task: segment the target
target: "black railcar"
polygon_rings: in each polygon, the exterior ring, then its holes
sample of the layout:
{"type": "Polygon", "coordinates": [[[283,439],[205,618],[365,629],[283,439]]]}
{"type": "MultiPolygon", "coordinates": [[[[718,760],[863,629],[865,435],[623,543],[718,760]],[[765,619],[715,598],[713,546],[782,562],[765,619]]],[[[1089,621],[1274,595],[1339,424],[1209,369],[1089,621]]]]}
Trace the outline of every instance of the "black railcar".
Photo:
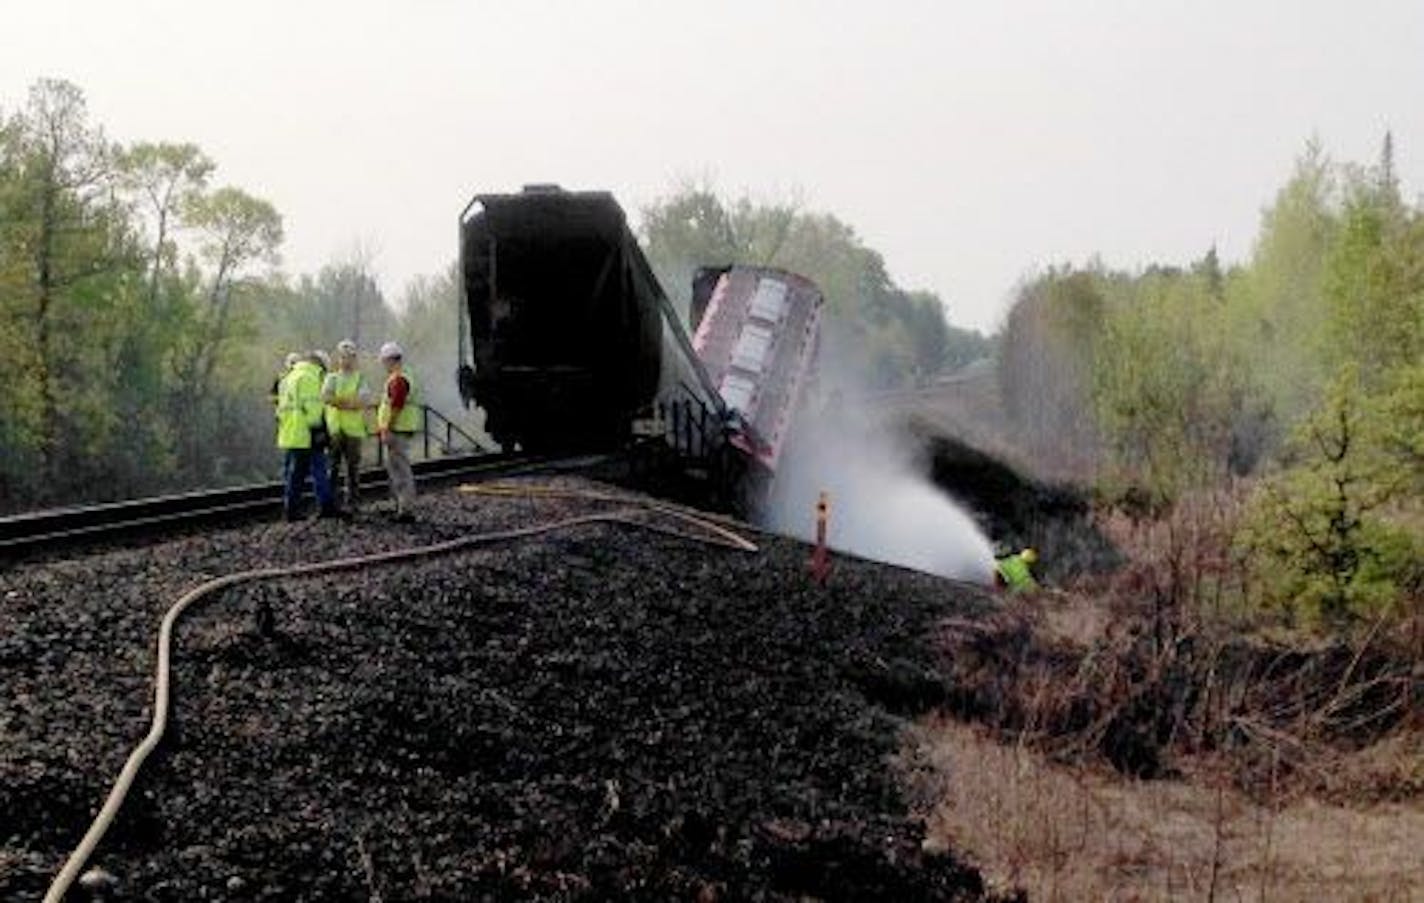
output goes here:
{"type": "Polygon", "coordinates": [[[664,367],[665,327],[671,310],[616,200],[607,192],[571,192],[551,187],[530,187],[519,193],[477,195],[461,217],[460,269],[471,340],[473,368],[461,367],[461,391],[487,411],[486,430],[507,449],[516,444],[530,451],[612,448],[628,438],[634,419],[655,401],[664,367]]]}

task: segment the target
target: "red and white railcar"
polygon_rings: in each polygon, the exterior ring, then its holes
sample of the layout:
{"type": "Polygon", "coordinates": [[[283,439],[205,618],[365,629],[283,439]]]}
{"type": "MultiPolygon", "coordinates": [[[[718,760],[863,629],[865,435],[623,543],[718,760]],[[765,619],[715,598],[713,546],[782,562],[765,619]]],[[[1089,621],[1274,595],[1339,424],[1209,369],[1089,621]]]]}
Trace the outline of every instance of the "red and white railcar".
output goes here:
{"type": "Polygon", "coordinates": [[[804,277],[776,269],[740,266],[700,273],[693,301],[694,349],[725,404],[736,413],[738,422],[732,441],[774,473],[802,396],[814,374],[823,298],[815,284],[804,277]]]}

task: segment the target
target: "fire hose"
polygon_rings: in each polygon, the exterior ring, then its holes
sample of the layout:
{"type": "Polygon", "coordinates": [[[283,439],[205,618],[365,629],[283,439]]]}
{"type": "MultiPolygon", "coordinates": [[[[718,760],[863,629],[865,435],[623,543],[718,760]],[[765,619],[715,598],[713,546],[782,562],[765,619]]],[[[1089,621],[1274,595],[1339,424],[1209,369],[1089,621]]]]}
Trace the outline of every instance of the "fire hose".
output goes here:
{"type": "Polygon", "coordinates": [[[235,572],[204,583],[181,596],[166,612],[159,628],[153,719],[148,733],[128,757],[98,814],[51,884],[44,898],[45,903],[60,903],[117,816],[142,765],[159,744],[165,732],[170,706],[170,680],[172,635],[176,622],[192,604],[219,591],[240,584],[290,577],[307,577],[347,570],[355,570],[382,563],[410,561],[447,554],[479,546],[540,535],[594,523],[611,523],[643,529],[695,542],[751,553],[758,551],[758,546],[723,525],[678,507],[615,494],[535,485],[498,484],[487,486],[461,486],[460,492],[492,496],[611,501],[637,506],[691,524],[711,534],[701,536],[631,518],[632,509],[577,515],[533,526],[472,535],[429,545],[310,563],[235,572]]]}

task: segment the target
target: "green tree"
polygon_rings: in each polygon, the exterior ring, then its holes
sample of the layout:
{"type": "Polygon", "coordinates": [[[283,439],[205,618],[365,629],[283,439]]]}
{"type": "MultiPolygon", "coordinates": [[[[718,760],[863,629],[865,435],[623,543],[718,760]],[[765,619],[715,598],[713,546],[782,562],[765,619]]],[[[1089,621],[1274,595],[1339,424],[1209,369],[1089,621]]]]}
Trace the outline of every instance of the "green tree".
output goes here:
{"type": "Polygon", "coordinates": [[[175,437],[160,401],[172,392],[170,353],[195,302],[195,285],[178,270],[179,252],[176,237],[184,210],[204,187],[215,165],[196,145],[141,142],[124,150],[118,160],[119,181],[134,207],[133,228],[142,229],[148,258],[145,288],[136,296],[115,366],[123,375],[115,389],[112,406],[124,427],[108,453],[120,471],[111,478],[117,491],[126,495],[162,489],[176,468],[175,437]]]}
{"type": "Polygon", "coordinates": [[[1124,482],[1152,491],[1163,501],[1174,499],[1184,490],[1218,481],[1232,464],[1236,433],[1252,394],[1242,363],[1236,358],[1226,330],[1222,274],[1212,265],[1210,255],[1188,272],[1154,269],[1137,278],[1118,277],[1109,287],[1110,301],[1093,368],[1093,393],[1096,417],[1109,457],[1109,482],[1124,482]]]}
{"type": "Polygon", "coordinates": [[[1339,229],[1336,209],[1337,183],[1335,169],[1318,143],[1312,140],[1296,163],[1292,176],[1263,215],[1261,228],[1245,278],[1235,288],[1228,311],[1230,333],[1241,348],[1240,354],[1251,361],[1278,422],[1290,423],[1309,412],[1330,375],[1325,327],[1329,312],[1324,289],[1326,259],[1339,229]]]}
{"type": "Polygon", "coordinates": [[[147,298],[150,309],[158,310],[162,279],[177,263],[177,249],[173,239],[174,228],[182,211],[194,203],[216,166],[196,145],[140,142],[123,151],[118,160],[122,183],[135,197],[152,224],[152,248],[149,265],[147,298]]]}
{"type": "Polygon", "coordinates": [[[1107,306],[1100,272],[1065,270],[1052,270],[1023,288],[1011,309],[999,343],[998,379],[1001,397],[1010,421],[1033,454],[1054,455],[1061,461],[1070,461],[1076,469],[1093,468],[1098,458],[1098,432],[1094,414],[1092,391],[1098,344],[1103,332],[1107,306]]]}
{"type": "Polygon", "coordinates": [[[697,268],[745,261],[746,251],[735,232],[730,212],[711,189],[688,184],[670,196],[653,202],[642,210],[642,230],[647,255],[660,281],[683,317],[688,315],[692,278],[697,268]]]}
{"type": "Polygon", "coordinates": [[[950,325],[947,330],[942,368],[947,371],[954,370],[974,362],[992,358],[997,352],[997,343],[994,337],[985,335],[977,331],[950,325]]]}
{"type": "Polygon", "coordinates": [[[1400,469],[1383,454],[1378,439],[1380,423],[1362,391],[1358,369],[1346,366],[1330,385],[1322,406],[1299,426],[1288,449],[1292,466],[1261,484],[1241,534],[1262,599],[1293,619],[1302,614],[1336,625],[1395,603],[1420,551],[1408,533],[1385,518],[1387,507],[1405,488],[1400,469]]]}
{"type": "Polygon", "coordinates": [[[949,328],[938,295],[925,291],[903,293],[904,309],[899,316],[909,333],[916,374],[923,378],[940,371],[947,362],[949,339],[949,328]]]}
{"type": "Polygon", "coordinates": [[[261,281],[253,276],[252,269],[262,264],[275,264],[283,235],[280,215],[271,204],[230,186],[208,194],[195,195],[185,207],[185,222],[200,234],[199,255],[210,269],[199,277],[204,287],[201,299],[192,306],[175,357],[174,423],[178,424],[186,453],[181,457],[191,478],[201,481],[211,479],[218,464],[206,450],[210,448],[209,437],[226,435],[230,411],[215,394],[215,375],[238,339],[248,334],[253,327],[244,302],[260,296],[261,281]]]}
{"type": "Polygon", "coordinates": [[[250,419],[241,418],[253,302],[268,294],[256,268],[274,259],[281,236],[280,218],[272,207],[235,189],[204,191],[214,163],[192,144],[140,143],[123,150],[111,145],[88,117],[82,91],[66,81],[41,80],[32,85],[25,105],[0,119],[0,352],[12,365],[11,389],[0,401],[0,507],[8,508],[160,491],[250,473],[270,459],[270,410],[255,392],[250,419]],[[182,255],[184,234],[192,235],[197,254],[182,255]]]}
{"type": "Polygon", "coordinates": [[[1399,207],[1396,194],[1380,194],[1374,181],[1361,179],[1350,188],[1337,238],[1326,261],[1325,294],[1329,307],[1329,359],[1337,365],[1352,364],[1359,367],[1366,387],[1374,389],[1381,387],[1396,369],[1419,361],[1424,354],[1424,219],[1399,207]]]}
{"type": "Polygon", "coordinates": [[[1400,466],[1410,482],[1410,487],[1416,506],[1424,492],[1424,363],[1415,363],[1401,368],[1393,374],[1392,385],[1379,397],[1378,411],[1382,449],[1400,466]]]}
{"type": "Polygon", "coordinates": [[[35,398],[33,379],[23,365],[32,359],[32,330],[29,323],[30,306],[24,302],[31,291],[31,268],[28,264],[29,253],[24,242],[29,212],[24,200],[26,192],[19,163],[22,157],[19,146],[21,119],[17,116],[0,116],[0,358],[22,364],[16,368],[10,391],[0,395],[0,511],[15,507],[27,491],[30,476],[42,467],[39,455],[40,407],[35,398]]]}
{"type": "Polygon", "coordinates": [[[908,292],[893,284],[880,254],[867,247],[849,226],[830,214],[805,212],[795,203],[758,203],[746,197],[726,202],[705,186],[689,185],[645,208],[642,219],[642,233],[652,267],[680,310],[686,311],[692,273],[699,267],[731,264],[772,266],[801,274],[815,281],[826,297],[832,348],[844,349],[856,357],[841,366],[860,370],[874,386],[889,387],[926,379],[947,365],[950,335],[942,301],[931,292],[908,292]]]}
{"type": "Polygon", "coordinates": [[[463,417],[463,407],[456,388],[454,373],[457,364],[457,353],[460,293],[458,268],[453,264],[437,275],[417,277],[409,283],[404,292],[393,334],[399,338],[413,367],[418,368],[427,402],[449,417],[463,417]]]}
{"type": "Polygon", "coordinates": [[[6,411],[31,425],[23,433],[33,439],[39,467],[46,477],[35,489],[50,496],[59,491],[66,463],[76,450],[59,439],[71,434],[78,406],[67,397],[80,388],[77,333],[71,329],[83,305],[94,300],[94,281],[122,266],[128,253],[121,212],[111,190],[113,151],[98,128],[90,124],[82,92],[69,82],[44,78],[32,86],[25,109],[8,123],[0,166],[9,174],[5,216],[7,256],[29,272],[11,284],[14,293],[7,302],[13,323],[22,323],[27,340],[16,347],[15,372],[31,386],[15,388],[15,392],[33,392],[38,404],[33,409],[6,411]]]}
{"type": "Polygon", "coordinates": [[[380,288],[367,260],[357,254],[350,259],[326,265],[314,276],[301,277],[288,304],[280,310],[284,339],[301,348],[327,348],[346,337],[364,348],[374,347],[393,333],[395,317],[380,288]]]}

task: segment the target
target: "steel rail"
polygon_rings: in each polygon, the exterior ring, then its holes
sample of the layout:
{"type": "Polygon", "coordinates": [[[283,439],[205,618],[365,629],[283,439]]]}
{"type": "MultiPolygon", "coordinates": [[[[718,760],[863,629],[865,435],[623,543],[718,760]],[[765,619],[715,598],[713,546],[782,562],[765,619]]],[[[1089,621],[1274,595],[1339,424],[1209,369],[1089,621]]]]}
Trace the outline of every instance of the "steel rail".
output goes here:
{"type": "MultiPolygon", "coordinates": [[[[95,542],[222,521],[248,519],[279,515],[282,502],[282,483],[275,482],[106,503],[50,509],[0,518],[0,558],[86,542],[95,542]]],[[[602,458],[542,458],[516,453],[489,453],[438,458],[413,463],[416,479],[423,484],[482,476],[505,476],[525,470],[542,471],[579,468],[602,458]]],[[[361,477],[362,488],[378,489],[388,483],[384,470],[366,470],[361,477]]]]}

